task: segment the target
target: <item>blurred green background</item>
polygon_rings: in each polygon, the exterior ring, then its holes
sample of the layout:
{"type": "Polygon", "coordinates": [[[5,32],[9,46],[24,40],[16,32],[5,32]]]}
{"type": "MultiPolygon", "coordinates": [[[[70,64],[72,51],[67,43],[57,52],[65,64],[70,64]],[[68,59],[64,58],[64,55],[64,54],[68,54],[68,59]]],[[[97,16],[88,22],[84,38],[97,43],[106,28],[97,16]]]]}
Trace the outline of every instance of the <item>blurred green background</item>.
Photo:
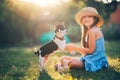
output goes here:
{"type": "Polygon", "coordinates": [[[52,2],[49,2],[49,0],[0,0],[0,47],[13,46],[30,46],[42,44],[40,40],[43,35],[47,32],[55,31],[54,30],[54,26],[56,22],[61,21],[65,22],[65,26],[66,25],[68,29],[68,33],[67,36],[70,40],[72,42],[79,42],[81,34],[79,25],[75,22],[75,14],[81,9],[86,6],[91,6],[96,8],[100,14],[104,19],[105,20],[104,24],[101,28],[102,30],[106,41],[120,41],[120,0],[52,0],[52,2]],[[46,3],[44,2],[47,1],[46,3]]]}
{"type": "MultiPolygon", "coordinates": [[[[0,0],[0,80],[120,80],[120,26],[120,0],[0,0]],[[68,43],[71,42],[75,43],[75,44],[80,46],[81,33],[80,26],[76,23],[75,18],[75,14],[85,6],[91,6],[96,8],[100,14],[104,19],[104,25],[100,28],[103,32],[105,38],[105,42],[106,54],[108,56],[109,66],[107,69],[101,69],[103,70],[96,72],[98,73],[93,73],[87,72],[83,70],[74,69],[63,75],[60,75],[58,72],[54,71],[53,65],[57,63],[54,63],[60,60],[60,59],[63,55],[74,56],[70,54],[66,52],[58,52],[50,57],[50,59],[46,67],[46,69],[44,73],[39,73],[38,66],[38,60],[37,56],[34,55],[34,47],[38,48],[40,46],[48,41],[50,41],[54,36],[54,31],[56,22],[63,21],[67,27],[68,31],[67,35],[65,36],[68,43]]],[[[75,54],[74,57],[79,57],[82,55],[75,54]]]]}

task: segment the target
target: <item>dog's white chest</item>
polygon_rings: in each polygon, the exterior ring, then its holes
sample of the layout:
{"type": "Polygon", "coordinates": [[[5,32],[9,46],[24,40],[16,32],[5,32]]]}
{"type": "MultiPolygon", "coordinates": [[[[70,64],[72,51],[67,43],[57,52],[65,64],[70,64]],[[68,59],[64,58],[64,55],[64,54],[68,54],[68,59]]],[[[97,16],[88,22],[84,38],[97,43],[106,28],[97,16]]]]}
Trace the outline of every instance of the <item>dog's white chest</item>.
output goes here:
{"type": "Polygon", "coordinates": [[[65,40],[61,40],[57,38],[56,37],[53,41],[57,44],[60,50],[64,50],[66,45],[66,41],[65,40]]]}

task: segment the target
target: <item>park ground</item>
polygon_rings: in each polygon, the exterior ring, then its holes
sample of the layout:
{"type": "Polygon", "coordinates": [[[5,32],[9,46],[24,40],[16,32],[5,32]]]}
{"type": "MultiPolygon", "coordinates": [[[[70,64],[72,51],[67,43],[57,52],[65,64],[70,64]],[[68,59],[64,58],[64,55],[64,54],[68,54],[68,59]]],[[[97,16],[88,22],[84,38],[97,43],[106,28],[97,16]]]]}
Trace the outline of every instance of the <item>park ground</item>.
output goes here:
{"type": "MultiPolygon", "coordinates": [[[[37,48],[40,46],[28,47],[13,47],[1,48],[0,51],[0,80],[120,80],[120,42],[115,41],[109,42],[106,41],[105,44],[106,50],[106,54],[108,58],[109,63],[109,67],[107,68],[105,68],[99,71],[94,73],[88,72],[82,69],[72,69],[67,72],[63,74],[61,74],[55,71],[53,67],[56,62],[59,62],[60,57],[64,55],[67,55],[72,56],[74,55],[72,55],[68,53],[63,51],[64,52],[57,52],[51,56],[46,66],[46,68],[44,72],[40,73],[38,67],[38,59],[36,55],[35,56],[33,51],[34,47],[38,47],[37,48]]],[[[75,54],[74,56],[79,57],[81,56],[79,54],[75,54]]],[[[79,45],[81,43],[75,43],[79,45]]]]}

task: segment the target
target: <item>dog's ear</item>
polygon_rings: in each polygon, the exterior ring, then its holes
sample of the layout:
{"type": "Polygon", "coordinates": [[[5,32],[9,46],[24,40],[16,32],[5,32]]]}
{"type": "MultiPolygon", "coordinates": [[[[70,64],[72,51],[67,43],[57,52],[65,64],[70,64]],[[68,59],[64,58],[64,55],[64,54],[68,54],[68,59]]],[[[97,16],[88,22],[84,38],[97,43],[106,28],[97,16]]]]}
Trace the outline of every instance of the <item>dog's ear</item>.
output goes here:
{"type": "Polygon", "coordinates": [[[60,26],[58,25],[65,26],[64,22],[56,22],[55,27],[56,27],[60,26]]]}
{"type": "Polygon", "coordinates": [[[59,24],[63,26],[64,26],[64,22],[60,22],[59,24]]]}
{"type": "Polygon", "coordinates": [[[64,27],[65,30],[66,27],[64,22],[60,22],[60,25],[64,27]]]}
{"type": "Polygon", "coordinates": [[[59,23],[60,22],[56,22],[54,27],[55,33],[58,32],[58,29],[59,25],[58,27],[59,23]]]}
{"type": "Polygon", "coordinates": [[[57,25],[60,23],[56,22],[55,21],[54,27],[55,31],[57,29],[57,25]]]}
{"type": "Polygon", "coordinates": [[[55,24],[55,26],[59,24],[60,23],[56,21],[55,24]]]}

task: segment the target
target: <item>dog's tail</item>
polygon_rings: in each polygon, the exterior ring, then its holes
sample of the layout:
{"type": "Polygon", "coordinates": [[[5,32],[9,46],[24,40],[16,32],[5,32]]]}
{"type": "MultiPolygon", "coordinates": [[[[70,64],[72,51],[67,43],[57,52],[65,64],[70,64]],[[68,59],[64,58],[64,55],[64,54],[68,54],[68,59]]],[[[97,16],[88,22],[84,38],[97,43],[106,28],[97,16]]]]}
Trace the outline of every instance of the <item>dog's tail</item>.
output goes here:
{"type": "Polygon", "coordinates": [[[41,54],[41,50],[39,49],[38,51],[37,48],[34,48],[34,51],[35,55],[39,56],[41,54]]]}
{"type": "Polygon", "coordinates": [[[37,48],[34,48],[34,53],[37,54],[37,48]]]}

